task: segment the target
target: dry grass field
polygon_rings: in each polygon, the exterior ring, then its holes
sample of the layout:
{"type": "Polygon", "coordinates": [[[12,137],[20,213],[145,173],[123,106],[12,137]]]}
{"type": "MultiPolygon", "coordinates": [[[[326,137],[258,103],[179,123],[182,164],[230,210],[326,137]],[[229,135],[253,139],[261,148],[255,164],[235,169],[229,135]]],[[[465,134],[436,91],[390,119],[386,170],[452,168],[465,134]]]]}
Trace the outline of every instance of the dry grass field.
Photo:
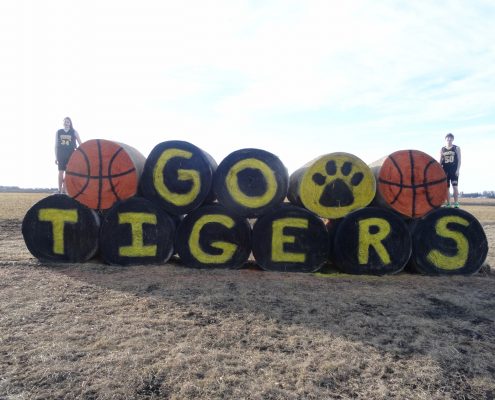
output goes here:
{"type": "MultiPolygon", "coordinates": [[[[487,266],[481,273],[467,277],[429,277],[406,273],[383,277],[364,276],[267,273],[252,267],[236,271],[188,269],[176,261],[164,265],[123,267],[107,266],[95,261],[82,264],[46,265],[33,258],[26,248],[21,233],[21,222],[25,212],[44,194],[0,194],[0,399],[402,399],[495,399],[495,275],[487,266]]],[[[481,220],[489,239],[490,249],[487,264],[495,266],[495,202],[466,202],[462,206],[481,220]]]]}

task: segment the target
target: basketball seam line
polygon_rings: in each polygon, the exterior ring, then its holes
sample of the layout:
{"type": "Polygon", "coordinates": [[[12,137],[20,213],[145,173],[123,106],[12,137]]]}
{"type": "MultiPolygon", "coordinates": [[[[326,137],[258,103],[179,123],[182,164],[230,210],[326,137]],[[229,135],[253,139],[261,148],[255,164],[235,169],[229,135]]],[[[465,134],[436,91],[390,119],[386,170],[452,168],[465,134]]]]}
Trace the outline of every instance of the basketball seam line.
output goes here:
{"type": "Polygon", "coordinates": [[[121,146],[118,151],[114,153],[114,154],[111,159],[108,166],[108,171],[109,181],[112,192],[117,200],[120,200],[120,198],[117,194],[112,179],[111,169],[113,165],[113,163],[117,156],[123,149],[121,146]]]}
{"type": "Polygon", "coordinates": [[[436,185],[442,183],[446,181],[446,177],[439,180],[431,182],[421,184],[409,185],[401,184],[385,180],[381,178],[379,178],[379,183],[384,183],[389,185],[407,189],[414,189],[418,188],[431,186],[436,185]]]}
{"type": "Polygon", "coordinates": [[[401,169],[400,170],[399,166],[396,161],[391,155],[389,158],[391,158],[390,159],[396,168],[399,173],[400,179],[400,184],[398,184],[398,186],[400,189],[399,191],[391,202],[390,204],[392,205],[397,201],[399,197],[402,192],[403,186],[403,177],[401,169]]]}
{"type": "MultiPolygon", "coordinates": [[[[90,164],[88,156],[82,148],[78,148],[78,151],[80,151],[84,158],[86,162],[87,170],[87,174],[85,175],[82,174],[79,176],[84,177],[88,177],[90,172],[90,164]]],[[[76,199],[81,195],[89,185],[90,179],[87,179],[85,183],[78,193],[72,198],[76,199]]],[[[75,174],[68,171],[66,171],[66,174],[72,175],[76,175],[75,174]]]]}
{"type": "Polygon", "coordinates": [[[90,179],[101,179],[99,178],[105,179],[116,178],[130,173],[134,171],[135,171],[135,167],[117,174],[108,175],[100,176],[94,175],[96,176],[89,176],[87,175],[74,172],[65,172],[69,175],[75,176],[78,177],[84,177],[90,179]]]}
{"type": "Polygon", "coordinates": [[[99,167],[98,188],[98,198],[97,209],[100,209],[101,205],[101,198],[103,182],[103,179],[101,178],[102,174],[102,158],[101,145],[100,140],[97,140],[98,158],[99,167]]]}
{"type": "Polygon", "coordinates": [[[411,184],[414,188],[413,189],[413,196],[412,207],[411,214],[412,212],[412,217],[416,216],[416,189],[415,184],[414,163],[414,159],[413,154],[411,150],[409,150],[409,154],[411,169],[411,184]]]}
{"type": "MultiPolygon", "coordinates": [[[[424,183],[427,179],[427,173],[429,169],[435,162],[436,161],[432,159],[427,165],[424,169],[423,181],[424,183]]],[[[436,206],[432,203],[432,200],[429,195],[429,191],[427,189],[425,192],[427,202],[432,208],[436,206]]]]}

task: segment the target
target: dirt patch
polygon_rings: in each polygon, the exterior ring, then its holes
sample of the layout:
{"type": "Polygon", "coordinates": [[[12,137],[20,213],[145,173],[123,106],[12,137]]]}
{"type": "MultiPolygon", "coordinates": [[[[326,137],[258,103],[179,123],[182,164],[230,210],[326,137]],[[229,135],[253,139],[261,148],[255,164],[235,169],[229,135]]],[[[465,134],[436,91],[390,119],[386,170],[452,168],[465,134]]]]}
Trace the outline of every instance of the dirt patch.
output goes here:
{"type": "MultiPolygon", "coordinates": [[[[470,277],[429,277],[406,273],[386,277],[281,273],[266,273],[254,267],[233,271],[188,269],[175,260],[165,265],[121,267],[103,265],[97,260],[83,264],[44,265],[33,258],[25,247],[21,233],[21,219],[0,219],[0,398],[11,399],[168,399],[200,399],[223,398],[260,399],[493,399],[495,395],[495,298],[493,291],[495,275],[488,270],[470,277]]],[[[495,225],[484,224],[490,247],[487,263],[495,267],[495,225]]]]}

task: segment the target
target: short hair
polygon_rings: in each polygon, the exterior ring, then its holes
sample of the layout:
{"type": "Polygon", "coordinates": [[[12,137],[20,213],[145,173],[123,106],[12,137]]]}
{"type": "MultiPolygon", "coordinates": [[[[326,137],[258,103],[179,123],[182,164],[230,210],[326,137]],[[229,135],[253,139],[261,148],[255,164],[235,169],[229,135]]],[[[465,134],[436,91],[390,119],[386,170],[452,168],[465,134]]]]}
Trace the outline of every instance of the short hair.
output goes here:
{"type": "Polygon", "coordinates": [[[452,133],[448,133],[445,137],[445,139],[450,138],[454,139],[454,135],[452,133]]]}

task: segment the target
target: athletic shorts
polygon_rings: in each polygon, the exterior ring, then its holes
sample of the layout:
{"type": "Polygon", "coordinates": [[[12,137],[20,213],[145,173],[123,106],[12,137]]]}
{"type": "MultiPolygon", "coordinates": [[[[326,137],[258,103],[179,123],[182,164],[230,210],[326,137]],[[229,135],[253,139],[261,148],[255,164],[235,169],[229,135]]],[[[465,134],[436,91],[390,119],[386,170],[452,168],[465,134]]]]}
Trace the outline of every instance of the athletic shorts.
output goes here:
{"type": "Polygon", "coordinates": [[[445,170],[446,176],[447,174],[447,179],[448,186],[449,188],[452,183],[453,188],[458,186],[458,176],[454,173],[457,171],[453,170],[445,170]]]}
{"type": "Polygon", "coordinates": [[[65,171],[67,166],[67,164],[71,154],[67,154],[69,155],[61,155],[57,158],[58,166],[58,170],[61,171],[65,171]]]}

